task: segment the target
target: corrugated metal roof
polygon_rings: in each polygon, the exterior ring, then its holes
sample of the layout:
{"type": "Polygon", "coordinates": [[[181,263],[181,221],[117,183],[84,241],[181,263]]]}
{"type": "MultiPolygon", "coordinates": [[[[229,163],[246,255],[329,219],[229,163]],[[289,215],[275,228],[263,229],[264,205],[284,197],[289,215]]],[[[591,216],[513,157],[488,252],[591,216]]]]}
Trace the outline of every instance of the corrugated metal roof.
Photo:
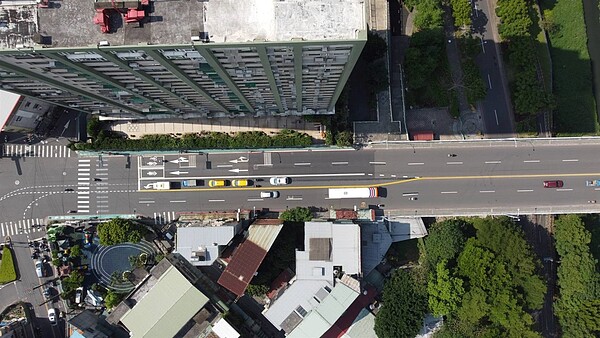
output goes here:
{"type": "Polygon", "coordinates": [[[267,253],[268,252],[249,240],[245,240],[234,253],[230,262],[219,278],[218,283],[238,296],[243,295],[245,290],[256,272],[267,253]]]}
{"type": "Polygon", "coordinates": [[[249,234],[247,240],[251,241],[268,252],[277,237],[283,226],[283,223],[277,219],[278,223],[276,224],[259,224],[253,223],[249,228],[249,234]]]}
{"type": "Polygon", "coordinates": [[[208,298],[202,292],[197,289],[174,267],[170,266],[165,273],[161,275],[158,281],[148,293],[136,303],[134,307],[121,318],[121,321],[131,333],[131,337],[172,337],[208,302],[208,298]]]}

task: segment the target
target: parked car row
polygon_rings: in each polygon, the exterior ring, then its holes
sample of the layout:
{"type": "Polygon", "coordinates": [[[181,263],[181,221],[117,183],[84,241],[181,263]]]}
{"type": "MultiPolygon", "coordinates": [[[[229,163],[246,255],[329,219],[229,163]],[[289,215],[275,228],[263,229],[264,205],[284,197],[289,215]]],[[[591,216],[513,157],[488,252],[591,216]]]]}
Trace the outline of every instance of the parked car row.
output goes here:
{"type": "MultiPolygon", "coordinates": [[[[261,185],[255,183],[255,181],[258,182],[264,181],[261,179],[252,180],[244,179],[236,179],[232,180],[220,179],[213,180],[208,180],[208,187],[223,187],[227,186],[238,187],[245,187],[250,186],[261,187],[261,185]]],[[[273,177],[269,179],[269,183],[274,186],[287,185],[291,183],[291,179],[288,177],[273,177]]]]}

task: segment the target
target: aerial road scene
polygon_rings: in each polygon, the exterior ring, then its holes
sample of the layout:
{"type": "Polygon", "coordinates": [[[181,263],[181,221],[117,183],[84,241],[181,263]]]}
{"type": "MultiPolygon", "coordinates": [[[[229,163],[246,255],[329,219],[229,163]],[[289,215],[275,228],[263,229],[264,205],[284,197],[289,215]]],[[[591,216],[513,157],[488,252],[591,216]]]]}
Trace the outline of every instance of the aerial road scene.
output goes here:
{"type": "Polygon", "coordinates": [[[0,3],[0,338],[207,337],[390,338],[439,337],[592,337],[600,335],[600,124],[600,39],[600,5],[595,0],[261,0],[237,1],[131,0],[25,0],[0,3]]]}

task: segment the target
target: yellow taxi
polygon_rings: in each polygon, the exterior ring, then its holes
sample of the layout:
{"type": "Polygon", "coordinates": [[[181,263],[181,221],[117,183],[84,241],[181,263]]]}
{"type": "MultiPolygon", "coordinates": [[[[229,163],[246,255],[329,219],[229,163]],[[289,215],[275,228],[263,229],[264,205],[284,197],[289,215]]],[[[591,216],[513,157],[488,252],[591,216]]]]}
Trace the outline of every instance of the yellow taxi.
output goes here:
{"type": "Polygon", "coordinates": [[[250,185],[249,181],[245,179],[238,179],[236,180],[232,180],[232,186],[237,187],[245,187],[250,185]]]}
{"type": "Polygon", "coordinates": [[[208,184],[210,188],[211,187],[223,187],[227,185],[227,180],[209,180],[208,184]]]}

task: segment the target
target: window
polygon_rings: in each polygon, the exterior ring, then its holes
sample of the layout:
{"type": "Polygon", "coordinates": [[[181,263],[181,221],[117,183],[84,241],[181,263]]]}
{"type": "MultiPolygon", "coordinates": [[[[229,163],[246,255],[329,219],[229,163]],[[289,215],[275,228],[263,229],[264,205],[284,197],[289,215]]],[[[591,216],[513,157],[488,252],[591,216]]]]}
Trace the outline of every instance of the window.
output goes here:
{"type": "Polygon", "coordinates": [[[303,317],[305,317],[307,313],[307,311],[300,305],[296,308],[296,312],[302,316],[303,317]]]}
{"type": "Polygon", "coordinates": [[[31,104],[31,102],[27,102],[25,105],[26,108],[30,106],[31,104]]]}

